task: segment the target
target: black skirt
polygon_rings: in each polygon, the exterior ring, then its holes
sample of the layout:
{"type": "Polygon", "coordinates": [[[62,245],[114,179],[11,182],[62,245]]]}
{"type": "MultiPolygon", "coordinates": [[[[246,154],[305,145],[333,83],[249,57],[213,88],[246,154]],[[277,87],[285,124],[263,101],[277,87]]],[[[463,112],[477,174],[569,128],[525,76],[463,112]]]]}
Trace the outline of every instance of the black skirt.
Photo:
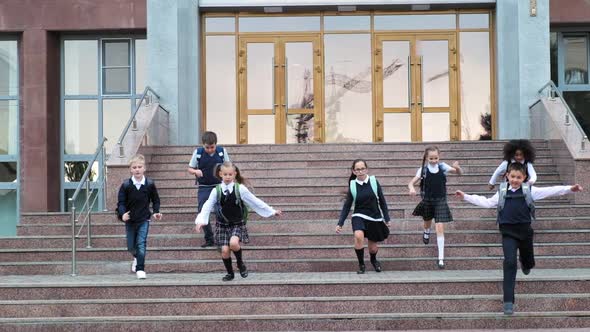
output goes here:
{"type": "Polygon", "coordinates": [[[364,237],[371,241],[375,242],[379,242],[383,241],[388,238],[389,234],[390,234],[389,229],[383,221],[371,221],[358,217],[352,217],[352,226],[353,232],[359,230],[364,231],[364,237]]]}

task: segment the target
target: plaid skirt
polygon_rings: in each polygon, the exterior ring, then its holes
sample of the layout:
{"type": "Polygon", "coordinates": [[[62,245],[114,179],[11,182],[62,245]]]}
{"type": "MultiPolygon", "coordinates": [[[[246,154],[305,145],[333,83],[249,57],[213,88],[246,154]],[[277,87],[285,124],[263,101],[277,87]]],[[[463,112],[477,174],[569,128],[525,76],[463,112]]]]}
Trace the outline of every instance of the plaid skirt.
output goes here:
{"type": "Polygon", "coordinates": [[[230,240],[232,236],[237,236],[241,242],[245,243],[249,243],[249,239],[248,232],[246,227],[243,223],[234,225],[229,225],[229,224],[217,222],[216,225],[214,237],[215,243],[218,246],[229,246],[230,240]]]}
{"type": "Polygon", "coordinates": [[[430,220],[434,219],[436,223],[443,222],[441,223],[452,222],[453,220],[452,215],[448,205],[446,199],[441,199],[439,200],[423,200],[417,205],[412,214],[414,216],[421,216],[425,220],[430,220]]]}

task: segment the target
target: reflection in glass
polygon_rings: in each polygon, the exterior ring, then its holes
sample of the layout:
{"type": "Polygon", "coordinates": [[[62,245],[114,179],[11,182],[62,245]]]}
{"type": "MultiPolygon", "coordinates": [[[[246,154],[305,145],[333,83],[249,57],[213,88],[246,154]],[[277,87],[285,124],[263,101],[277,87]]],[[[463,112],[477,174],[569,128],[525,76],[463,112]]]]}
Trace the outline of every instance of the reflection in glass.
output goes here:
{"type": "Polygon", "coordinates": [[[371,48],[371,34],[326,34],[324,38],[325,56],[325,88],[326,136],[325,141],[329,143],[350,142],[372,142],[372,93],[371,48]]]}
{"type": "Polygon", "coordinates": [[[129,78],[130,68],[104,68],[103,71],[103,94],[130,94],[130,83],[129,78]]]}
{"type": "Polygon", "coordinates": [[[147,69],[146,65],[147,53],[147,41],[144,39],[136,39],[135,42],[135,65],[136,93],[141,94],[145,88],[147,80],[147,69]]]}
{"type": "Polygon", "coordinates": [[[18,207],[17,204],[17,189],[9,189],[7,190],[0,190],[0,235],[7,236],[16,236],[17,214],[18,207]]]}
{"type": "MultiPolygon", "coordinates": [[[[247,108],[250,109],[272,109],[273,99],[273,71],[274,43],[248,43],[247,46],[247,108]]],[[[279,60],[274,59],[275,63],[279,60]]]]}
{"type": "Polygon", "coordinates": [[[383,63],[381,64],[383,69],[383,107],[387,108],[402,107],[409,107],[409,96],[408,63],[410,52],[410,41],[384,41],[382,45],[383,63]]]}
{"type": "Polygon", "coordinates": [[[131,101],[128,99],[103,99],[103,134],[107,139],[105,145],[107,153],[111,153],[112,148],[113,148],[127,123],[131,115],[131,101]]]}
{"type": "Polygon", "coordinates": [[[130,66],[129,60],[130,61],[129,55],[130,51],[130,47],[129,41],[105,41],[103,45],[104,46],[103,51],[103,67],[118,66],[130,66]]]}
{"type": "Polygon", "coordinates": [[[15,162],[0,162],[0,182],[16,182],[17,178],[17,163],[15,162]]]}
{"type": "Polygon", "coordinates": [[[550,32],[550,55],[551,75],[551,79],[556,85],[560,84],[558,82],[558,49],[557,36],[557,32],[550,32]]]}
{"type": "Polygon", "coordinates": [[[361,30],[370,30],[370,16],[342,15],[344,16],[324,16],[324,31],[339,31],[346,30],[344,31],[361,30]]]}
{"type": "Polygon", "coordinates": [[[460,32],[460,65],[461,69],[460,78],[461,122],[461,140],[488,140],[492,138],[491,107],[490,66],[489,32],[460,32]]]}
{"type": "Polygon", "coordinates": [[[248,115],[248,144],[275,144],[275,115],[248,115]]]}
{"type": "Polygon", "coordinates": [[[96,100],[65,100],[65,129],[64,133],[65,137],[64,149],[66,154],[94,154],[98,141],[98,128],[97,124],[98,118],[98,108],[96,100]]]}
{"type": "Polygon", "coordinates": [[[17,41],[0,40],[0,96],[16,96],[18,93],[18,58],[17,41]]]}
{"type": "Polygon", "coordinates": [[[18,135],[18,115],[17,100],[0,100],[0,155],[16,155],[17,151],[18,143],[17,139],[18,135]]]}
{"type": "Polygon", "coordinates": [[[64,43],[64,73],[65,95],[96,95],[98,88],[98,44],[97,40],[66,40],[64,43]]]}
{"type": "Polygon", "coordinates": [[[374,30],[422,30],[445,29],[456,29],[456,16],[453,14],[435,15],[413,15],[374,15],[374,30]]]}
{"type": "Polygon", "coordinates": [[[287,132],[286,143],[313,143],[314,139],[314,114],[288,114],[287,117],[287,132]]]}
{"type": "Polygon", "coordinates": [[[314,109],[313,80],[313,44],[310,42],[287,42],[285,46],[288,70],[287,95],[288,98],[287,103],[289,109],[314,109]]]}
{"type": "Polygon", "coordinates": [[[235,36],[206,36],[206,71],[206,129],[218,133],[223,133],[218,136],[220,144],[237,144],[236,121],[236,73],[235,36]]]}
{"type": "Polygon", "coordinates": [[[450,93],[449,74],[448,40],[419,40],[417,43],[417,54],[422,57],[421,75],[422,99],[423,107],[449,107],[449,97],[450,93]]]}
{"type": "Polygon", "coordinates": [[[383,124],[384,128],[384,142],[411,142],[411,113],[384,113],[384,120],[383,124]]]}
{"type": "Polygon", "coordinates": [[[586,36],[568,36],[564,37],[565,53],[565,84],[588,84],[588,65],[587,40],[586,36]]]}
{"type": "Polygon", "coordinates": [[[570,108],[574,114],[577,120],[586,134],[586,135],[590,135],[590,91],[564,91],[563,94],[565,100],[570,108]]]}
{"type": "Polygon", "coordinates": [[[214,32],[235,32],[235,17],[207,17],[205,20],[205,29],[207,33],[214,32]]]}
{"type": "MultiPolygon", "coordinates": [[[[88,161],[70,161],[64,163],[64,182],[79,182],[82,178],[88,166],[88,161]]],[[[99,171],[98,167],[99,165],[97,161],[95,161],[90,172],[89,177],[90,181],[95,182],[98,180],[99,175],[99,171]]]]}
{"type": "Polygon", "coordinates": [[[320,16],[298,16],[294,17],[274,16],[265,16],[263,17],[239,17],[239,28],[240,32],[277,32],[300,31],[320,31],[320,16]]]}
{"type": "Polygon", "coordinates": [[[422,113],[422,140],[426,142],[431,141],[446,141],[450,139],[450,117],[449,113],[445,112],[443,113],[422,113]]]}
{"type": "Polygon", "coordinates": [[[485,29],[489,28],[489,16],[486,12],[486,14],[460,14],[459,19],[460,23],[459,24],[461,29],[476,29],[480,28],[485,29]]]}
{"type": "MultiPolygon", "coordinates": [[[[79,193],[76,199],[73,203],[78,212],[84,205],[86,201],[86,191],[79,193]]],[[[64,192],[64,212],[70,212],[69,202],[69,198],[73,196],[75,189],[66,189],[64,192]]],[[[95,200],[97,193],[98,195],[98,190],[91,190],[90,195],[90,204],[95,200]]],[[[94,211],[98,211],[98,205],[96,202],[92,209],[94,211]]]]}

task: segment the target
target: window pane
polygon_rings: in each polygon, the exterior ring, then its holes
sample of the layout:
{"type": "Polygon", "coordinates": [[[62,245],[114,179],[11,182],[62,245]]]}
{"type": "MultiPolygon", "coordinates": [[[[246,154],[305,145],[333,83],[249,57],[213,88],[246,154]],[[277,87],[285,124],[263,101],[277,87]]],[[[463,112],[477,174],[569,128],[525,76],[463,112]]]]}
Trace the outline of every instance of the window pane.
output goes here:
{"type": "Polygon", "coordinates": [[[384,113],[384,142],[409,142],[412,140],[411,135],[411,117],[410,113],[384,113]]]}
{"type": "Polygon", "coordinates": [[[333,30],[331,31],[346,30],[370,30],[370,16],[324,16],[324,30],[326,31],[333,30]]]}
{"type": "Polygon", "coordinates": [[[236,101],[236,73],[235,36],[208,36],[206,39],[206,62],[205,66],[206,78],[206,129],[218,133],[219,144],[237,144],[236,123],[237,110],[236,101]]]}
{"type": "Polygon", "coordinates": [[[97,95],[98,85],[98,42],[95,40],[66,40],[64,43],[64,69],[65,95],[97,95]]]}
{"type": "Polygon", "coordinates": [[[103,66],[107,67],[110,66],[130,66],[129,52],[130,54],[129,45],[129,41],[105,41],[103,45],[104,45],[104,53],[103,66]]]}
{"type": "MultiPolygon", "coordinates": [[[[71,162],[64,162],[64,182],[80,182],[88,166],[88,161],[75,161],[71,162]]],[[[98,180],[99,174],[99,170],[98,168],[99,164],[96,160],[93,164],[92,169],[89,175],[90,181],[95,182],[98,180]]]]}
{"type": "Polygon", "coordinates": [[[314,55],[312,42],[287,42],[285,45],[285,56],[287,60],[287,81],[286,85],[287,95],[287,104],[289,109],[314,109],[314,98],[313,91],[314,83],[313,76],[314,72],[313,67],[314,55]]]}
{"type": "Polygon", "coordinates": [[[116,143],[124,128],[129,120],[131,113],[131,101],[128,99],[108,99],[103,101],[103,135],[107,138],[107,142],[105,143],[107,154],[110,153],[112,148],[116,143]]]}
{"type": "MultiPolygon", "coordinates": [[[[84,191],[79,193],[74,202],[74,205],[78,212],[84,206],[86,199],[86,192],[84,191]]],[[[75,189],[66,189],[64,192],[65,201],[64,199],[64,212],[70,212],[71,210],[69,206],[69,198],[71,198],[75,192],[75,189]]],[[[98,190],[94,190],[90,192],[90,203],[92,203],[98,193],[98,190]]],[[[92,211],[98,211],[98,200],[93,207],[92,211]]]]}
{"type": "Polygon", "coordinates": [[[423,103],[424,107],[450,107],[450,90],[451,86],[449,80],[448,40],[420,40],[417,44],[417,49],[418,55],[422,57],[422,70],[420,74],[423,103]]]}
{"type": "Polygon", "coordinates": [[[460,77],[461,109],[461,140],[486,140],[491,139],[492,130],[491,115],[491,101],[489,32],[460,32],[460,64],[461,68],[460,77]]]}
{"type": "Polygon", "coordinates": [[[18,114],[17,101],[13,100],[0,100],[0,155],[16,155],[17,151],[18,143],[17,139],[18,135],[18,114]]]}
{"type": "Polygon", "coordinates": [[[489,28],[489,14],[461,14],[459,16],[460,24],[460,28],[464,29],[489,28]]]}
{"type": "Polygon", "coordinates": [[[550,52],[551,74],[551,79],[557,86],[558,82],[558,51],[557,36],[557,32],[551,32],[550,35],[550,52]]]}
{"type": "MultiPolygon", "coordinates": [[[[247,66],[246,70],[247,76],[247,109],[272,109],[273,105],[273,73],[274,43],[247,43],[247,66]]],[[[274,58],[275,63],[278,63],[278,59],[274,58]]]]}
{"type": "Polygon", "coordinates": [[[313,143],[314,139],[314,114],[288,114],[287,117],[287,132],[286,143],[313,143]]]}
{"type": "Polygon", "coordinates": [[[573,92],[564,91],[563,94],[565,100],[575,116],[584,131],[586,135],[590,135],[590,91],[579,91],[573,92]]]}
{"type": "Polygon", "coordinates": [[[383,41],[382,46],[382,59],[383,63],[381,65],[383,69],[383,106],[386,108],[401,107],[409,107],[409,71],[410,41],[383,41]]]}
{"type": "Polygon", "coordinates": [[[422,140],[426,142],[433,141],[446,141],[450,139],[450,120],[449,113],[422,113],[422,140]]]}
{"type": "Polygon", "coordinates": [[[147,43],[145,39],[139,39],[135,41],[135,78],[136,94],[142,94],[146,86],[147,78],[147,68],[146,64],[147,50],[147,43]]]}
{"type": "Polygon", "coordinates": [[[444,29],[456,29],[456,17],[453,13],[452,15],[375,15],[374,20],[375,30],[421,30],[444,29]]]}
{"type": "Polygon", "coordinates": [[[325,141],[329,143],[342,142],[372,142],[372,93],[371,48],[371,34],[345,34],[331,35],[327,34],[324,38],[326,75],[325,82],[326,136],[325,141]]]}
{"type": "Polygon", "coordinates": [[[15,162],[0,162],[0,182],[16,182],[17,178],[17,163],[15,162]]]}
{"type": "Polygon", "coordinates": [[[320,31],[320,18],[317,16],[302,16],[294,17],[268,16],[266,17],[239,17],[239,26],[240,32],[264,32],[287,31],[320,31]]]}
{"type": "Polygon", "coordinates": [[[235,32],[235,17],[217,17],[213,18],[205,18],[205,28],[206,32],[235,32]]]}
{"type": "Polygon", "coordinates": [[[564,38],[565,52],[565,84],[588,84],[588,69],[587,38],[584,36],[580,36],[576,37],[573,36],[564,38]]]}
{"type": "Polygon", "coordinates": [[[17,41],[0,41],[0,96],[16,96],[18,93],[18,58],[17,41]]]}
{"type": "Polygon", "coordinates": [[[248,144],[275,144],[275,115],[248,115],[248,144]]]}
{"type": "Polygon", "coordinates": [[[17,191],[13,189],[8,190],[0,190],[0,235],[7,236],[12,236],[16,235],[17,215],[17,191]]]}
{"type": "Polygon", "coordinates": [[[93,154],[96,149],[98,141],[98,108],[96,100],[65,100],[65,154],[93,154]]]}
{"type": "Polygon", "coordinates": [[[129,74],[130,68],[105,68],[104,71],[103,83],[104,85],[103,94],[130,94],[129,74]]]}

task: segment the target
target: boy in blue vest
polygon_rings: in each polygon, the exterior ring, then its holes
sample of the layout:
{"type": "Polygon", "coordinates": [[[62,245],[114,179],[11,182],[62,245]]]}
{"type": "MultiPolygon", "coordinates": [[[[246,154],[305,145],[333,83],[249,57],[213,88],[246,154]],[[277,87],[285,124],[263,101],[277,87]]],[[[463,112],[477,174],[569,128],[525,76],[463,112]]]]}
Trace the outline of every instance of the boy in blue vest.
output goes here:
{"type": "MultiPolygon", "coordinates": [[[[222,147],[217,145],[217,137],[215,133],[210,131],[203,132],[202,139],[202,147],[195,149],[189,163],[188,173],[196,176],[196,185],[198,185],[197,194],[198,206],[197,213],[200,213],[203,205],[209,197],[211,192],[221,181],[215,174],[215,170],[217,165],[230,160],[226,150],[222,147]]],[[[203,227],[205,242],[201,247],[207,247],[214,246],[214,236],[210,222],[203,227]]]]}
{"type": "Polygon", "coordinates": [[[146,274],[144,268],[146,249],[146,244],[149,228],[149,223],[152,213],[150,210],[150,202],[152,205],[155,219],[160,220],[163,215],[159,212],[160,202],[158,192],[153,180],[144,176],[145,170],[145,160],[143,155],[136,155],[129,161],[131,177],[123,182],[118,193],[117,213],[120,219],[125,222],[127,243],[128,251],[135,257],[130,270],[136,273],[137,279],[146,279],[146,274]]]}
{"type": "Polygon", "coordinates": [[[477,195],[469,195],[457,190],[456,195],[468,202],[481,207],[490,208],[498,207],[497,221],[502,238],[502,246],[504,255],[503,270],[503,306],[504,314],[511,315],[514,311],[514,293],[517,270],[517,264],[516,260],[517,250],[520,251],[520,261],[523,274],[528,275],[535,264],[533,246],[533,231],[531,224],[535,217],[534,212],[534,201],[550,197],[563,195],[582,191],[582,187],[578,184],[571,186],[555,186],[542,188],[532,187],[525,183],[526,173],[525,167],[519,163],[511,163],[507,171],[508,183],[503,183],[498,191],[493,197],[489,198],[477,195]]]}

